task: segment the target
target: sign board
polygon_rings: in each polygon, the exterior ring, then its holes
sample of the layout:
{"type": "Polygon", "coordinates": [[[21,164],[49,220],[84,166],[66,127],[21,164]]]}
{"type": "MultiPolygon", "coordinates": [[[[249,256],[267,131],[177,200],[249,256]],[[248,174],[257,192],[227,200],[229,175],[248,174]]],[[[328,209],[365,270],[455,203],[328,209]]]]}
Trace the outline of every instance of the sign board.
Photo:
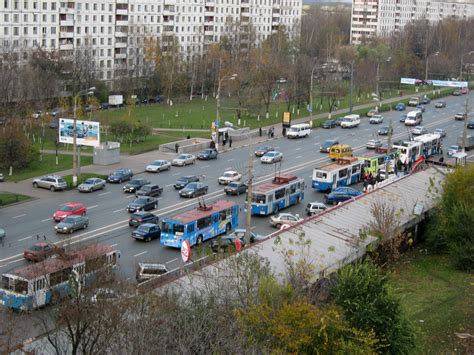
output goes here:
{"type": "MultiPolygon", "coordinates": [[[[100,123],[91,121],[76,120],[76,137],[77,145],[80,145],[98,147],[100,144],[100,123]]],[[[74,136],[74,119],[59,118],[59,142],[64,143],[73,144],[74,136]]]]}
{"type": "Polygon", "coordinates": [[[466,87],[468,87],[468,85],[467,81],[452,81],[436,80],[432,80],[433,87],[434,86],[453,87],[461,88],[466,87]]]}
{"type": "Polygon", "coordinates": [[[291,125],[291,112],[283,112],[282,125],[284,127],[290,127],[291,125]]]}
{"type": "Polygon", "coordinates": [[[190,244],[188,240],[184,240],[184,241],[181,246],[181,254],[183,262],[186,263],[190,260],[191,256],[191,249],[190,244]]]}
{"type": "Polygon", "coordinates": [[[401,84],[406,84],[415,85],[416,81],[416,79],[414,78],[401,78],[400,81],[401,84]]]}

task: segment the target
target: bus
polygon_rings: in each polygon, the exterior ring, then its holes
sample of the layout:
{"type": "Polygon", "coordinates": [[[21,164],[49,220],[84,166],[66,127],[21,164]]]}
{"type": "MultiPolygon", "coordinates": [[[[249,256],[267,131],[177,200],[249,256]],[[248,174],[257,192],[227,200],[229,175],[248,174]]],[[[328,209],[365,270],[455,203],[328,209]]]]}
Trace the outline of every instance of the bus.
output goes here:
{"type": "Polygon", "coordinates": [[[299,178],[295,176],[286,175],[284,176],[275,176],[272,181],[259,184],[253,187],[252,197],[251,214],[256,215],[269,215],[273,213],[277,213],[280,210],[299,203],[304,197],[304,189],[305,187],[304,178],[299,178]]]}
{"type": "Polygon", "coordinates": [[[162,245],[177,248],[181,248],[183,241],[188,240],[191,246],[199,244],[206,240],[213,238],[221,234],[228,233],[236,229],[238,225],[239,206],[235,203],[227,200],[220,200],[208,205],[201,205],[194,209],[177,214],[171,218],[167,218],[162,221],[161,234],[160,241],[162,245]]]}
{"type": "Polygon", "coordinates": [[[117,260],[119,256],[119,251],[109,245],[97,244],[73,252],[63,253],[54,258],[49,259],[3,274],[0,291],[0,303],[6,307],[14,310],[28,311],[33,310],[51,303],[71,293],[74,279],[77,283],[78,287],[85,286],[98,271],[103,270],[109,271],[117,266],[117,260]]]}
{"type": "Polygon", "coordinates": [[[393,146],[400,151],[399,158],[402,164],[406,164],[413,163],[422,155],[422,147],[423,143],[418,141],[405,141],[393,146]]]}
{"type": "Polygon", "coordinates": [[[312,183],[312,188],[318,191],[328,192],[340,186],[347,186],[355,184],[361,180],[361,173],[364,162],[354,157],[343,158],[334,163],[327,164],[313,170],[312,183]]]}
{"type": "Polygon", "coordinates": [[[414,138],[414,141],[420,142],[422,143],[421,150],[424,157],[425,158],[438,154],[440,154],[441,150],[441,136],[437,134],[434,134],[431,133],[422,135],[419,136],[414,138]]]}
{"type": "Polygon", "coordinates": [[[378,174],[379,169],[385,166],[387,156],[389,157],[390,165],[395,167],[395,164],[400,155],[400,149],[396,148],[392,148],[391,152],[387,155],[387,149],[382,149],[378,148],[371,152],[367,152],[357,157],[359,160],[364,162],[364,172],[368,173],[372,173],[374,175],[378,174]]]}

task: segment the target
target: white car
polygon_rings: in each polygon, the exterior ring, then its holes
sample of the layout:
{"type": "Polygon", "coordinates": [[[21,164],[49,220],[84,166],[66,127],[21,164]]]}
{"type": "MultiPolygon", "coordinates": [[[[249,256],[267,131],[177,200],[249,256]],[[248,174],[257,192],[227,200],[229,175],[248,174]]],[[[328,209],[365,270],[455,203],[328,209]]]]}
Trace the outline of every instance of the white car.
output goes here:
{"type": "Polygon", "coordinates": [[[287,226],[291,226],[297,223],[302,221],[303,219],[300,218],[298,214],[284,213],[279,213],[278,215],[270,217],[270,224],[275,227],[279,229],[287,225],[287,226]]]}
{"type": "Polygon", "coordinates": [[[379,139],[370,139],[366,144],[366,148],[369,149],[374,149],[382,147],[383,144],[381,140],[379,139]]]}
{"type": "Polygon", "coordinates": [[[311,202],[309,203],[308,203],[305,210],[308,216],[312,216],[313,215],[318,214],[324,211],[328,208],[324,203],[318,202],[311,202]]]}
{"type": "Polygon", "coordinates": [[[226,185],[232,182],[239,181],[241,180],[242,175],[236,171],[233,171],[229,170],[231,171],[226,171],[222,176],[218,178],[218,183],[221,184],[226,185]]]}
{"type": "Polygon", "coordinates": [[[427,129],[422,126],[415,126],[417,127],[413,128],[412,133],[414,135],[421,135],[426,134],[428,133],[427,129]]]}
{"type": "Polygon", "coordinates": [[[379,114],[376,114],[372,116],[369,121],[370,124],[378,124],[383,123],[384,118],[383,116],[379,114]]]}
{"type": "Polygon", "coordinates": [[[174,166],[184,166],[192,164],[195,162],[196,158],[194,155],[190,154],[180,154],[174,159],[173,159],[171,164],[174,166]]]}
{"type": "Polygon", "coordinates": [[[269,164],[281,161],[283,157],[283,155],[281,152],[275,151],[270,151],[261,157],[261,162],[263,163],[267,163],[269,164]]]}
{"type": "Polygon", "coordinates": [[[147,165],[145,170],[148,172],[152,172],[155,173],[160,172],[165,170],[169,170],[171,168],[171,164],[169,161],[165,160],[156,160],[154,161],[148,165],[147,165]]]}
{"type": "Polygon", "coordinates": [[[448,157],[452,157],[454,154],[462,152],[462,147],[461,147],[457,145],[452,145],[448,147],[447,155],[448,157]]]}

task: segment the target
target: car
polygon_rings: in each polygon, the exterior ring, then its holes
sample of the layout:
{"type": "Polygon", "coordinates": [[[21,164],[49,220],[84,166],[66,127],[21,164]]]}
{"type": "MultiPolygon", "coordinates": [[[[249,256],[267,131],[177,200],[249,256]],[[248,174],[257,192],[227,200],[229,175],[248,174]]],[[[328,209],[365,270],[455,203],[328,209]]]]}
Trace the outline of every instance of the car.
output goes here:
{"type": "Polygon", "coordinates": [[[136,196],[149,196],[154,197],[161,196],[162,192],[163,192],[163,188],[156,184],[148,184],[144,185],[138,190],[135,193],[136,196]]]}
{"type": "Polygon", "coordinates": [[[425,96],[426,97],[422,97],[420,100],[420,104],[424,105],[429,104],[430,104],[431,100],[430,98],[425,96]]]}
{"type": "Polygon", "coordinates": [[[109,104],[106,102],[104,102],[100,104],[100,107],[99,105],[100,110],[108,110],[109,108],[109,104]]]}
{"type": "Polygon", "coordinates": [[[399,111],[404,111],[406,109],[406,105],[403,103],[398,103],[394,106],[394,110],[399,111]]]}
{"type": "Polygon", "coordinates": [[[0,173],[0,182],[4,182],[5,180],[3,173],[0,173]]]}
{"type": "Polygon", "coordinates": [[[378,114],[378,110],[376,109],[372,109],[367,112],[367,117],[372,117],[377,114],[378,114]]]}
{"type": "Polygon", "coordinates": [[[326,120],[322,125],[321,127],[325,129],[329,129],[337,127],[336,126],[336,120],[326,120]]]}
{"type": "Polygon", "coordinates": [[[460,96],[461,94],[462,93],[458,90],[454,90],[452,94],[452,96],[460,96]]]}
{"type": "Polygon", "coordinates": [[[255,150],[254,155],[257,157],[261,157],[267,153],[267,152],[272,151],[275,149],[271,146],[261,146],[255,150]]]}
{"type": "Polygon", "coordinates": [[[416,108],[416,110],[418,110],[422,112],[425,112],[426,109],[425,106],[420,104],[421,105],[417,105],[416,108]]]}
{"type": "Polygon", "coordinates": [[[455,114],[454,119],[457,120],[465,120],[467,118],[467,114],[464,112],[459,112],[455,114]]]}
{"type": "Polygon", "coordinates": [[[0,243],[3,247],[6,237],[6,233],[4,229],[0,227],[0,243]]]}
{"type": "Polygon", "coordinates": [[[401,123],[405,123],[405,122],[407,118],[407,113],[405,113],[401,115],[400,118],[399,122],[401,123]]]}
{"type": "Polygon", "coordinates": [[[331,193],[325,195],[325,200],[326,204],[332,204],[334,205],[340,203],[338,202],[343,202],[351,199],[355,197],[345,192],[332,191],[331,193]]]}
{"type": "Polygon", "coordinates": [[[145,171],[155,173],[167,170],[170,170],[171,166],[171,163],[167,160],[156,160],[146,166],[145,171]]]}
{"type": "Polygon", "coordinates": [[[388,126],[384,126],[382,127],[377,131],[378,135],[385,136],[383,135],[387,135],[390,133],[388,132],[393,133],[393,128],[388,126]]]}
{"type": "Polygon", "coordinates": [[[140,212],[136,212],[130,215],[129,222],[129,226],[132,227],[136,227],[140,225],[145,223],[149,223],[158,224],[159,222],[159,217],[154,214],[150,212],[146,212],[142,211],[140,212]]]}
{"type": "Polygon", "coordinates": [[[379,114],[375,114],[370,118],[369,123],[372,124],[378,124],[383,123],[384,117],[379,114]]]}
{"type": "Polygon", "coordinates": [[[153,239],[159,239],[161,235],[161,231],[160,227],[156,224],[149,223],[146,223],[142,224],[135,230],[131,233],[131,237],[135,239],[136,240],[142,240],[146,242],[148,242],[152,240],[153,239]]]}
{"type": "MultiPolygon", "coordinates": [[[[236,240],[239,239],[241,244],[241,248],[244,248],[246,246],[246,242],[245,238],[246,230],[244,229],[237,229],[232,233],[221,237],[212,241],[210,245],[211,248],[214,253],[221,252],[225,252],[230,250],[235,251],[236,244],[236,240]]],[[[250,233],[250,243],[252,243],[266,239],[266,237],[259,235],[252,231],[250,233]]]]}
{"type": "Polygon", "coordinates": [[[69,216],[74,215],[76,215],[85,216],[87,212],[86,206],[84,204],[80,203],[67,203],[64,205],[58,210],[53,214],[53,220],[58,222],[69,216]]]}
{"type": "Polygon", "coordinates": [[[228,195],[239,195],[242,193],[246,193],[248,188],[246,184],[241,182],[231,182],[224,188],[224,192],[228,195]]]}
{"type": "Polygon", "coordinates": [[[40,110],[36,111],[32,114],[32,116],[35,120],[36,119],[40,118],[43,114],[44,113],[40,110]]]}
{"type": "Polygon", "coordinates": [[[106,185],[106,181],[100,178],[87,178],[83,183],[78,186],[78,191],[81,192],[92,192],[98,190],[104,189],[106,185]]]}
{"type": "Polygon", "coordinates": [[[141,187],[150,183],[147,179],[143,178],[136,178],[131,180],[127,183],[127,184],[123,186],[123,192],[133,193],[139,190],[141,187]]]}
{"type": "Polygon", "coordinates": [[[144,197],[139,197],[130,202],[126,208],[128,212],[133,213],[141,211],[146,211],[150,210],[155,209],[158,207],[158,200],[155,198],[146,196],[144,197]]]}
{"type": "Polygon", "coordinates": [[[65,190],[67,188],[67,184],[63,177],[55,175],[47,175],[49,176],[44,176],[39,178],[35,178],[32,183],[33,187],[36,188],[43,188],[48,189],[54,192],[55,191],[65,190]]]}
{"type": "Polygon", "coordinates": [[[179,190],[183,188],[188,184],[192,182],[199,182],[200,180],[198,176],[192,175],[188,175],[190,176],[185,176],[178,178],[178,179],[173,186],[174,186],[174,188],[179,190]]]}
{"type": "Polygon", "coordinates": [[[182,197],[194,198],[200,195],[205,195],[208,191],[208,186],[205,184],[198,182],[194,182],[187,184],[184,188],[179,191],[179,195],[182,197]]]}
{"type": "Polygon", "coordinates": [[[50,121],[49,125],[48,125],[50,129],[58,129],[59,127],[59,121],[58,119],[54,119],[50,121]]]}
{"type": "Polygon", "coordinates": [[[88,226],[89,221],[87,217],[83,216],[73,215],[67,217],[54,227],[56,233],[72,233],[77,230],[82,229],[86,229],[88,226]]]}
{"type": "Polygon", "coordinates": [[[452,157],[453,155],[457,153],[462,152],[462,147],[457,145],[452,145],[448,147],[447,155],[448,157],[452,157]]]}
{"type": "Polygon", "coordinates": [[[469,93],[469,89],[467,87],[463,87],[462,89],[461,87],[460,93],[464,95],[469,93]]]}
{"type": "Polygon", "coordinates": [[[198,153],[197,158],[200,160],[204,160],[217,159],[218,153],[216,149],[208,148],[198,153]]]}
{"type": "Polygon", "coordinates": [[[45,242],[39,242],[34,244],[27,249],[23,251],[23,257],[27,260],[36,262],[41,261],[55,254],[55,247],[49,243],[45,242]]]}
{"type": "Polygon", "coordinates": [[[425,127],[421,126],[415,126],[411,131],[412,134],[415,135],[420,135],[427,134],[428,132],[428,131],[425,127]]]}
{"type": "Polygon", "coordinates": [[[435,103],[435,108],[446,108],[446,102],[442,101],[439,101],[435,103]]]}
{"type": "Polygon", "coordinates": [[[133,176],[134,175],[132,170],[127,168],[119,168],[111,173],[107,178],[107,182],[112,183],[122,183],[122,182],[130,180],[133,176]]]}
{"type": "Polygon", "coordinates": [[[344,117],[340,117],[335,119],[336,126],[341,126],[342,123],[344,119],[344,117]]]}
{"type": "Polygon", "coordinates": [[[366,148],[369,149],[375,149],[381,147],[383,144],[381,140],[379,139],[370,139],[366,144],[366,148]]]}
{"type": "Polygon", "coordinates": [[[218,178],[218,183],[221,184],[226,185],[230,183],[235,181],[239,181],[241,179],[242,175],[236,171],[230,170],[229,171],[225,171],[223,175],[222,176],[218,178]]]}
{"type": "Polygon", "coordinates": [[[320,152],[327,153],[331,152],[330,151],[330,148],[334,145],[340,144],[338,140],[330,139],[331,140],[326,140],[320,147],[320,152]]]}
{"type": "Polygon", "coordinates": [[[176,158],[172,160],[171,164],[174,166],[184,166],[192,164],[195,162],[196,158],[194,155],[190,154],[181,154],[176,157],[176,158]]]}
{"type": "Polygon", "coordinates": [[[308,203],[305,209],[306,212],[308,216],[310,216],[321,213],[327,209],[327,207],[324,203],[318,202],[311,202],[309,203],[308,203]]]}
{"type": "Polygon", "coordinates": [[[48,114],[53,117],[55,117],[63,113],[64,110],[60,108],[55,108],[51,110],[50,110],[48,114]]]}
{"type": "Polygon", "coordinates": [[[269,151],[271,152],[267,152],[263,157],[262,155],[261,159],[260,159],[262,163],[265,163],[270,164],[282,161],[283,155],[281,152],[275,151],[269,151]]]}
{"type": "Polygon", "coordinates": [[[340,186],[333,190],[333,192],[345,193],[346,194],[350,195],[351,197],[355,197],[363,194],[362,192],[354,188],[346,186],[340,186]]]}
{"type": "Polygon", "coordinates": [[[304,220],[300,218],[298,214],[284,213],[279,213],[278,215],[272,216],[270,218],[270,224],[274,227],[280,229],[282,226],[287,225],[291,226],[304,220]]]}
{"type": "Polygon", "coordinates": [[[445,129],[441,128],[436,128],[438,129],[435,129],[433,133],[436,134],[438,134],[441,138],[446,137],[447,134],[445,129]]]}
{"type": "Polygon", "coordinates": [[[474,119],[472,119],[468,121],[467,124],[467,128],[470,129],[474,129],[474,119]]]}
{"type": "Polygon", "coordinates": [[[94,105],[88,104],[87,103],[84,107],[84,112],[89,113],[90,113],[95,109],[94,105]]]}

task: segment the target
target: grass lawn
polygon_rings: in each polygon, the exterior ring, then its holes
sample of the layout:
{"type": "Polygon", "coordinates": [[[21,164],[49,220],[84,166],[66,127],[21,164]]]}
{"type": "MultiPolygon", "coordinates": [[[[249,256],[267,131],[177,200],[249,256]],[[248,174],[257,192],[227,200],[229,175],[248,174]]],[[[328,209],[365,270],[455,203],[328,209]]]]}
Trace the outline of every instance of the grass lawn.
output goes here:
{"type": "Polygon", "coordinates": [[[9,204],[13,203],[30,199],[30,197],[25,195],[16,194],[5,192],[0,192],[0,206],[5,206],[9,204]]]}
{"type": "MultiPolygon", "coordinates": [[[[13,175],[11,176],[8,175],[8,171],[1,171],[4,175],[6,181],[19,181],[49,174],[53,172],[61,171],[69,169],[72,169],[73,163],[72,155],[58,155],[58,165],[56,165],[55,156],[54,154],[43,154],[43,161],[36,161],[30,164],[30,166],[24,169],[18,170],[13,170],[13,175]]],[[[81,156],[81,166],[84,166],[92,164],[93,158],[91,157],[81,156]]]]}
{"type": "Polygon", "coordinates": [[[402,305],[406,310],[410,318],[419,329],[419,336],[417,353],[430,354],[437,354],[460,353],[461,346],[454,332],[474,334],[474,275],[461,272],[454,269],[449,263],[445,256],[433,255],[425,255],[421,248],[406,253],[403,257],[392,269],[390,284],[393,289],[402,299],[402,305]]]}

